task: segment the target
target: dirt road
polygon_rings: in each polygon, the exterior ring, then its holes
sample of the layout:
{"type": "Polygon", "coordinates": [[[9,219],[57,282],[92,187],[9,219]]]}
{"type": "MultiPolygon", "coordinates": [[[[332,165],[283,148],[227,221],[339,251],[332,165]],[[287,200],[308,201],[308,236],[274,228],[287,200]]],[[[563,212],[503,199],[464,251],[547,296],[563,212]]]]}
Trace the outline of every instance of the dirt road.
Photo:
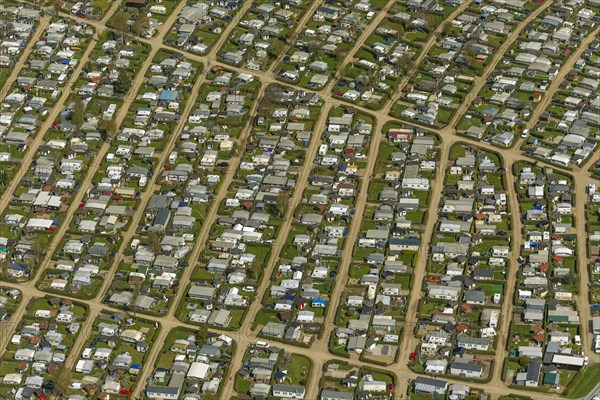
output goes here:
{"type": "Polygon", "coordinates": [[[332,332],[336,328],[334,319],[344,291],[353,259],[353,252],[359,235],[361,231],[364,212],[367,204],[369,191],[369,185],[374,177],[377,161],[379,149],[383,135],[380,131],[381,127],[377,120],[373,127],[373,132],[369,146],[369,150],[366,167],[361,178],[359,191],[354,205],[355,213],[346,236],[344,243],[343,253],[338,265],[336,284],[334,285],[326,311],[323,332],[320,339],[313,346],[314,350],[324,353],[328,352],[328,345],[332,332]]]}
{"type": "Polygon", "coordinates": [[[600,354],[594,352],[593,345],[594,336],[591,330],[592,322],[592,315],[590,311],[590,292],[588,284],[590,281],[590,273],[589,269],[590,261],[587,245],[587,238],[590,233],[587,228],[587,219],[586,210],[588,196],[585,184],[576,182],[574,197],[576,200],[577,204],[574,210],[575,214],[574,217],[575,227],[577,234],[576,250],[577,258],[577,272],[580,278],[579,293],[576,297],[577,306],[580,318],[582,342],[582,349],[589,358],[592,363],[600,362],[600,354]]]}
{"type": "Polygon", "coordinates": [[[505,278],[506,286],[502,302],[501,322],[497,330],[496,354],[492,381],[496,384],[502,384],[502,373],[504,362],[508,357],[506,342],[511,339],[509,330],[511,321],[513,314],[513,301],[517,283],[517,275],[519,268],[518,262],[516,261],[520,254],[523,243],[523,229],[521,221],[521,212],[515,186],[516,182],[511,165],[505,167],[506,171],[504,182],[506,189],[507,200],[509,203],[509,212],[511,224],[511,238],[509,261],[507,268],[507,274],[505,278]]]}
{"type": "MultiPolygon", "coordinates": [[[[400,364],[404,365],[407,361],[411,352],[413,352],[418,344],[418,340],[414,335],[414,330],[417,325],[418,309],[424,282],[427,272],[427,267],[429,260],[430,244],[430,240],[433,236],[438,223],[440,207],[437,207],[441,204],[445,175],[449,166],[448,160],[451,144],[447,141],[443,141],[440,147],[440,158],[436,167],[436,176],[431,186],[429,205],[429,211],[425,227],[420,237],[421,240],[418,255],[417,264],[413,266],[413,275],[411,279],[411,288],[409,301],[406,310],[405,315],[404,334],[402,342],[399,347],[400,354],[398,359],[400,364]]],[[[398,393],[406,393],[408,389],[403,379],[397,383],[399,386],[398,393]]]]}

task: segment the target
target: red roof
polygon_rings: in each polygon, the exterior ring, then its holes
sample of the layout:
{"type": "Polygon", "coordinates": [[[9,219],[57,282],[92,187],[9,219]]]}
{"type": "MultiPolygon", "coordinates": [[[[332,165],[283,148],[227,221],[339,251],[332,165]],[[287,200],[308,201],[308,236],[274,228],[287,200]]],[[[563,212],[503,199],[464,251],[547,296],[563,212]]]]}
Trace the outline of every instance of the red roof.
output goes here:
{"type": "Polygon", "coordinates": [[[543,342],[544,341],[544,337],[541,335],[537,335],[532,337],[532,340],[539,343],[539,342],[543,342]]]}

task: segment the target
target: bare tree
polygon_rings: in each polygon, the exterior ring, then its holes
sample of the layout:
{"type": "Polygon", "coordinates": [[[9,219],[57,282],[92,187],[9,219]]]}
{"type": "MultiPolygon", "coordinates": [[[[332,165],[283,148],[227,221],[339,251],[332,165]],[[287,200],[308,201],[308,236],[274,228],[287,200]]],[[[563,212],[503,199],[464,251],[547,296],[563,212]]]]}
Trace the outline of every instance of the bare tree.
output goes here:
{"type": "Polygon", "coordinates": [[[404,25],[399,25],[398,29],[397,30],[397,40],[403,40],[405,33],[405,29],[404,25]]]}
{"type": "Polygon", "coordinates": [[[283,217],[286,215],[289,205],[289,195],[286,193],[280,192],[278,196],[277,197],[276,206],[279,217],[283,217]]]}
{"type": "Polygon", "coordinates": [[[445,21],[442,25],[441,29],[441,33],[445,36],[446,36],[451,33],[452,29],[452,26],[451,22],[447,21],[445,21]]]}
{"type": "Polygon", "coordinates": [[[80,98],[78,97],[75,101],[74,109],[73,110],[71,114],[71,119],[72,121],[76,126],[78,130],[80,129],[82,125],[85,121],[85,105],[84,101],[80,98]]]}
{"type": "Polygon", "coordinates": [[[53,0],[51,4],[53,13],[56,15],[57,15],[60,13],[62,1],[60,0],[53,0]]]}
{"type": "Polygon", "coordinates": [[[7,173],[6,168],[2,168],[4,169],[0,169],[0,188],[3,188],[9,184],[10,180],[8,177],[7,173]]]}
{"type": "Polygon", "coordinates": [[[426,14],[424,18],[426,22],[428,28],[433,29],[431,28],[435,29],[437,25],[437,22],[439,19],[440,18],[432,14],[426,14]]]}
{"type": "Polygon", "coordinates": [[[133,26],[133,30],[138,36],[142,36],[148,31],[150,24],[147,14],[143,11],[141,11],[134,22],[133,26]]]}
{"type": "Polygon", "coordinates": [[[91,6],[94,12],[100,17],[106,12],[107,12],[110,7],[110,2],[106,0],[93,0],[91,6]]]}
{"type": "Polygon", "coordinates": [[[274,102],[275,96],[275,87],[271,84],[265,91],[261,100],[260,101],[257,114],[264,116],[268,115],[274,102]]]}
{"type": "Polygon", "coordinates": [[[412,68],[413,64],[412,56],[411,56],[409,52],[405,53],[396,61],[396,65],[401,73],[401,74],[405,74],[406,73],[412,68]]]}
{"type": "Polygon", "coordinates": [[[126,93],[131,86],[131,77],[124,71],[119,71],[117,79],[114,83],[114,89],[116,94],[123,95],[126,93]]]}
{"type": "Polygon", "coordinates": [[[253,278],[253,279],[257,279],[259,275],[259,272],[261,268],[261,264],[257,259],[253,260],[250,267],[250,271],[253,278]]]}
{"type": "Polygon", "coordinates": [[[159,237],[158,233],[154,232],[151,232],[148,236],[148,244],[151,249],[154,253],[156,255],[160,254],[162,250],[161,241],[160,237],[159,237]]]}
{"type": "Polygon", "coordinates": [[[8,279],[8,260],[6,259],[2,259],[4,260],[0,261],[0,278],[4,279],[4,280],[8,279]]]}
{"type": "Polygon", "coordinates": [[[208,332],[208,325],[206,324],[201,324],[203,325],[199,325],[196,329],[196,335],[197,342],[202,343],[204,342],[207,336],[208,332]]]}
{"type": "Polygon", "coordinates": [[[123,41],[124,37],[124,36],[128,34],[128,21],[129,17],[128,17],[127,13],[126,13],[122,11],[118,11],[112,17],[115,28],[115,29],[121,33],[121,38],[123,41]]]}
{"type": "Polygon", "coordinates": [[[34,276],[37,264],[34,258],[32,257],[27,257],[25,260],[26,265],[29,272],[29,276],[32,277],[34,276]]]}
{"type": "Polygon", "coordinates": [[[466,45],[466,46],[463,53],[464,57],[464,63],[466,67],[470,66],[474,64],[477,53],[472,43],[470,43],[466,45]]]}
{"type": "Polygon", "coordinates": [[[63,395],[66,394],[69,389],[71,379],[71,375],[69,370],[64,364],[59,365],[54,365],[51,369],[50,367],[49,373],[52,378],[54,385],[54,395],[61,399],[63,395]]]}
{"type": "Polygon", "coordinates": [[[32,244],[32,249],[35,261],[38,263],[41,261],[42,255],[46,253],[47,249],[45,243],[39,235],[34,238],[32,244]]]}
{"type": "Polygon", "coordinates": [[[99,126],[105,131],[107,140],[110,141],[114,138],[118,130],[118,124],[116,120],[116,115],[112,115],[114,116],[111,119],[107,120],[102,119],[99,123],[99,126]]]}
{"type": "Polygon", "coordinates": [[[142,286],[143,284],[143,280],[142,278],[134,277],[132,280],[131,284],[132,288],[132,297],[130,303],[130,305],[133,311],[133,312],[135,316],[135,304],[141,293],[142,286]]]}

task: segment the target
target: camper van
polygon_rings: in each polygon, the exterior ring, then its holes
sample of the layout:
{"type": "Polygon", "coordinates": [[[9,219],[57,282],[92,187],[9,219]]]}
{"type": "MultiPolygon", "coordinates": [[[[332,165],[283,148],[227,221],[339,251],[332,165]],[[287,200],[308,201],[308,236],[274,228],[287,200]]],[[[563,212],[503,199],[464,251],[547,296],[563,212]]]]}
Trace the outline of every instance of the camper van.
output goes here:
{"type": "Polygon", "coordinates": [[[319,148],[318,153],[321,156],[323,156],[327,154],[328,146],[327,144],[321,144],[319,148]]]}
{"type": "Polygon", "coordinates": [[[89,359],[91,357],[92,353],[92,348],[85,348],[83,352],[82,353],[82,358],[87,359],[89,359]]]}
{"type": "Polygon", "coordinates": [[[84,4],[81,2],[76,2],[78,3],[74,4],[70,11],[71,11],[72,14],[76,14],[80,11],[84,4]]]}
{"type": "Polygon", "coordinates": [[[162,15],[166,14],[166,7],[158,5],[154,5],[156,6],[151,6],[149,9],[150,13],[154,14],[158,14],[162,15]]]}

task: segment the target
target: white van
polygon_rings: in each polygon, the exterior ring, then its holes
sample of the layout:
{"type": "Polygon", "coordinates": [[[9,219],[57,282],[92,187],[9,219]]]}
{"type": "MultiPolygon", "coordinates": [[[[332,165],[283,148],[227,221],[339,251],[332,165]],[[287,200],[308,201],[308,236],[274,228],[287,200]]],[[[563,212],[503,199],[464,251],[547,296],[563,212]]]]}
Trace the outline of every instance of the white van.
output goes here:
{"type": "Polygon", "coordinates": [[[268,343],[263,341],[257,341],[256,344],[257,347],[266,348],[270,347],[268,343]]]}
{"type": "Polygon", "coordinates": [[[141,176],[138,183],[139,187],[143,187],[147,184],[148,178],[146,176],[142,176],[142,178],[141,176]]]}
{"type": "Polygon", "coordinates": [[[582,345],[581,344],[581,336],[579,335],[575,335],[574,338],[574,344],[578,346],[582,345]]]}
{"type": "Polygon", "coordinates": [[[169,162],[173,163],[174,162],[176,161],[178,157],[178,153],[176,151],[172,151],[169,156],[169,162]]]}

